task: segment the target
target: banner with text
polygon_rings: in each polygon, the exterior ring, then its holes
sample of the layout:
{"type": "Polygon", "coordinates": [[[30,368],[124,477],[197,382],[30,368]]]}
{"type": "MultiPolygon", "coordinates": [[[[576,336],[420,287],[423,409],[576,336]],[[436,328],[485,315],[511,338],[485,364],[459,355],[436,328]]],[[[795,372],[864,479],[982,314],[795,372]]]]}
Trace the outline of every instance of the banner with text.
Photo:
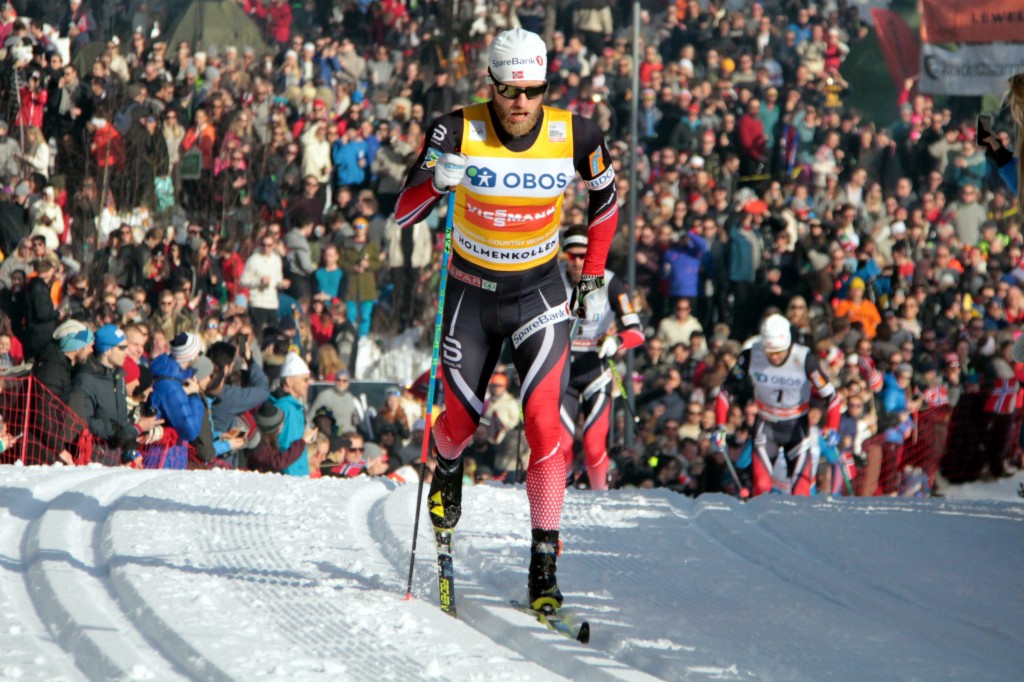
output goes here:
{"type": "Polygon", "coordinates": [[[922,46],[919,88],[923,93],[969,96],[1000,95],[1006,92],[1009,77],[1024,71],[1024,43],[994,43],[983,45],[961,45],[958,50],[952,51],[928,44],[922,46]]]}
{"type": "Polygon", "coordinates": [[[922,17],[921,30],[923,41],[929,43],[986,43],[1020,41],[1024,35],[1024,4],[1019,0],[921,0],[922,17]]]}

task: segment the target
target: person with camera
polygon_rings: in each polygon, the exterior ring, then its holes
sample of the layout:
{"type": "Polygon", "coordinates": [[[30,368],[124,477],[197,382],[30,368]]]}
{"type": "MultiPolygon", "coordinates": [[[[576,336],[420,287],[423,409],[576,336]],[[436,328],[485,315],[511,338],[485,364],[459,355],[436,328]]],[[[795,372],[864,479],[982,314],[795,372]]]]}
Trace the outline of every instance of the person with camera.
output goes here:
{"type": "Polygon", "coordinates": [[[21,128],[37,127],[42,128],[44,115],[48,96],[47,90],[43,86],[41,71],[34,70],[28,73],[28,78],[18,90],[19,108],[15,122],[15,126],[21,128]]]}
{"type": "Polygon", "coordinates": [[[430,491],[431,517],[439,533],[455,527],[461,512],[462,454],[480,423],[485,395],[505,339],[511,339],[513,359],[522,384],[525,432],[531,453],[527,481],[532,539],[528,584],[529,602],[536,608],[554,608],[563,602],[556,578],[556,560],[565,483],[565,462],[559,451],[561,434],[559,408],[568,380],[568,346],[571,316],[595,321],[606,309],[605,266],[618,218],[614,167],[600,129],[593,121],[541,103],[548,86],[547,47],[539,35],[520,29],[501,32],[491,43],[488,56],[491,99],[442,116],[429,126],[427,141],[398,200],[394,218],[408,230],[450,192],[455,192],[452,247],[443,324],[445,409],[434,426],[437,463],[430,491]],[[582,273],[566,307],[566,292],[557,263],[563,196],[578,173],[589,190],[588,241],[582,273]]]}
{"type": "Polygon", "coordinates": [[[207,351],[207,355],[217,369],[224,374],[225,380],[219,387],[215,387],[211,409],[214,429],[218,432],[228,432],[237,418],[244,413],[257,408],[267,400],[270,394],[269,382],[260,364],[255,362],[248,335],[237,335],[232,342],[223,341],[212,344],[207,351]],[[236,382],[233,377],[235,367],[240,367],[240,381],[236,382]]]}

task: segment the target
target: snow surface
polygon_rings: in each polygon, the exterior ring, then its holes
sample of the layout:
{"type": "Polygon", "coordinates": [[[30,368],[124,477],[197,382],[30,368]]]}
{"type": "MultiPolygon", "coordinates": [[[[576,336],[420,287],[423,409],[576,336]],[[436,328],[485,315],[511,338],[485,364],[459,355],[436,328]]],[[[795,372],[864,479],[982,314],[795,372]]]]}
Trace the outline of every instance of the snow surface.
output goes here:
{"type": "Polygon", "coordinates": [[[524,488],[493,485],[467,488],[454,547],[458,620],[437,609],[435,556],[425,517],[421,522],[412,600],[404,600],[417,486],[365,478],[309,480],[235,472],[143,472],[120,469],[0,467],[0,680],[552,680],[1018,680],[1024,667],[1024,582],[1024,501],[1015,494],[1023,476],[994,485],[951,488],[946,499],[797,499],[772,496],[745,504],[717,494],[694,500],[664,491],[567,492],[559,573],[569,618],[592,623],[592,642],[585,646],[549,632],[507,602],[524,598],[529,526],[524,488]]]}

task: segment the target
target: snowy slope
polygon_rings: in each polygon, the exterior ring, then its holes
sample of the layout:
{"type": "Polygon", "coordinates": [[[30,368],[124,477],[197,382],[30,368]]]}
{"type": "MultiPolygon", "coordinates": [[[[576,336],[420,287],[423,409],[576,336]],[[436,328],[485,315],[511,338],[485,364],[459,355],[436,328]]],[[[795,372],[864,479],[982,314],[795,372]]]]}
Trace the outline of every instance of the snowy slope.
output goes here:
{"type": "MultiPolygon", "coordinates": [[[[369,479],[312,481],[232,472],[140,472],[124,470],[0,467],[0,679],[41,680],[120,679],[309,680],[647,680],[1012,680],[1024,669],[1024,595],[1020,575],[1024,560],[1024,503],[1015,493],[1017,481],[1004,483],[995,500],[801,499],[765,497],[744,505],[720,495],[693,500],[661,491],[568,492],[559,573],[570,618],[590,620],[594,633],[587,647],[550,633],[507,603],[524,597],[529,527],[524,489],[496,486],[467,488],[455,548],[459,620],[437,610],[432,537],[421,526],[412,601],[404,601],[416,487],[369,479]]],[[[984,498],[982,488],[960,488],[950,496],[984,498]]]]}

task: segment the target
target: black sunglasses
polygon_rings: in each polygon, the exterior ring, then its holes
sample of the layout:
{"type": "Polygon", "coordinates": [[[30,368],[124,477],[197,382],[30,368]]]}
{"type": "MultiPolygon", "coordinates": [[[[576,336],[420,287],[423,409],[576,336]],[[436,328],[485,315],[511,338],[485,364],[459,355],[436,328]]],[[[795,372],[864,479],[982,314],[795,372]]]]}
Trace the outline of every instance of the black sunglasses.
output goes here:
{"type": "Polygon", "coordinates": [[[536,99],[542,96],[546,92],[548,85],[546,82],[536,86],[520,87],[507,84],[498,81],[490,70],[487,71],[492,81],[498,94],[507,99],[517,99],[520,95],[525,94],[528,99],[536,99]]]}

